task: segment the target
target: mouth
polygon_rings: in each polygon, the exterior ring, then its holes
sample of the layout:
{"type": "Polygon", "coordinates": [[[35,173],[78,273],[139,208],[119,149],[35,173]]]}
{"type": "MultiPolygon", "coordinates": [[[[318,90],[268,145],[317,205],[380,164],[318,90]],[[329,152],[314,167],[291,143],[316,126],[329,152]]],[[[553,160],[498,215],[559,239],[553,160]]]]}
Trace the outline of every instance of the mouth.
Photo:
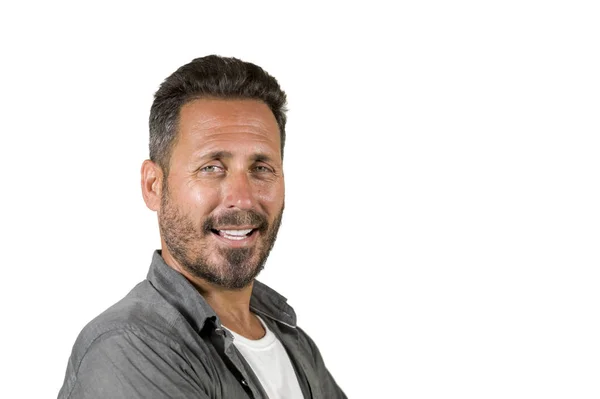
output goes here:
{"type": "Polygon", "coordinates": [[[238,241],[238,242],[247,240],[252,237],[255,236],[258,229],[253,227],[239,228],[241,227],[227,227],[225,228],[215,229],[211,229],[211,232],[221,238],[230,241],[238,241]]]}

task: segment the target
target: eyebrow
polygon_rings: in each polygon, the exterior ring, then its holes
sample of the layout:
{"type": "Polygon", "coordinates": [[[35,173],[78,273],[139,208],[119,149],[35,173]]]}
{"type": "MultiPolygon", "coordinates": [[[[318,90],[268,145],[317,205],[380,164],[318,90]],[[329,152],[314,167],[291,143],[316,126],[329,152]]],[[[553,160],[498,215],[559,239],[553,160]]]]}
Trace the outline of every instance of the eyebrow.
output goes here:
{"type": "MultiPolygon", "coordinates": [[[[233,154],[228,151],[218,150],[216,151],[208,152],[200,155],[197,159],[201,160],[210,159],[229,159],[233,158],[233,154]]],[[[273,160],[272,157],[264,153],[256,153],[251,156],[252,162],[269,162],[273,160]]]]}
{"type": "Polygon", "coordinates": [[[255,162],[270,162],[274,160],[268,155],[263,153],[262,153],[257,153],[252,156],[252,160],[255,162]]]}
{"type": "Polygon", "coordinates": [[[226,159],[231,158],[234,156],[231,152],[219,150],[218,151],[214,151],[205,153],[201,155],[197,158],[202,160],[205,159],[226,159]]]}

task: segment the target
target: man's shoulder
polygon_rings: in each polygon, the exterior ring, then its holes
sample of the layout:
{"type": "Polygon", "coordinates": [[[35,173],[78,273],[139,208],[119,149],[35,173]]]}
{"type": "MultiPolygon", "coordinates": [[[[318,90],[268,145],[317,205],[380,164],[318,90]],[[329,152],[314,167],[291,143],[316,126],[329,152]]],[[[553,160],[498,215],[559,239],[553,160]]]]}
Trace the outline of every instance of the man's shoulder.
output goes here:
{"type": "Polygon", "coordinates": [[[134,334],[140,337],[146,337],[158,340],[175,340],[177,335],[173,334],[177,324],[181,322],[182,317],[160,294],[148,281],[144,280],[137,285],[123,298],[89,322],[81,331],[73,348],[73,356],[82,358],[92,345],[100,344],[103,340],[117,335],[134,334]]]}
{"type": "MultiPolygon", "coordinates": [[[[106,379],[114,378],[113,372],[126,370],[130,374],[135,374],[135,370],[152,370],[152,366],[158,369],[152,375],[160,377],[160,372],[167,375],[168,368],[172,366],[182,369],[186,367],[182,349],[185,345],[185,319],[152,285],[149,281],[145,280],[137,285],[123,298],[89,322],[80,332],[75,342],[67,367],[64,383],[58,398],[69,398],[79,384],[82,389],[86,388],[82,385],[92,385],[88,380],[96,375],[105,375],[106,379]]],[[[105,389],[101,385],[93,387],[105,389]]]]}

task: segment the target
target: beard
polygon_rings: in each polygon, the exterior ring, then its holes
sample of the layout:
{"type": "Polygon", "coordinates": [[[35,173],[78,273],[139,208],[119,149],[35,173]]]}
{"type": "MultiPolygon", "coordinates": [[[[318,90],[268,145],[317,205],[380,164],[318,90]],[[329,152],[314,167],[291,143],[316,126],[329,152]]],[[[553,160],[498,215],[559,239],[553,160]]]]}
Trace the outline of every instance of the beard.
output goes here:
{"type": "Polygon", "coordinates": [[[202,221],[198,221],[182,211],[171,199],[166,183],[163,188],[159,216],[159,225],[162,237],[169,251],[175,260],[191,275],[223,288],[239,290],[249,285],[264,267],[269,254],[274,245],[281,222],[284,205],[271,224],[263,214],[252,210],[241,210],[224,212],[218,215],[209,215],[202,221]],[[256,231],[251,234],[261,233],[253,247],[237,248],[226,248],[218,246],[209,246],[215,227],[224,225],[231,226],[256,226],[256,231]]]}

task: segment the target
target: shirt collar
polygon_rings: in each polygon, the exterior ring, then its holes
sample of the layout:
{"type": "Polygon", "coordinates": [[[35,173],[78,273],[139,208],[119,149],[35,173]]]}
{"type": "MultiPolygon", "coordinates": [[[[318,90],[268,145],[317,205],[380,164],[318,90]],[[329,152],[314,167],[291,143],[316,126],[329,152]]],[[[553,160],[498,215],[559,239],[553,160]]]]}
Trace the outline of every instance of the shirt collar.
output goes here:
{"type": "MultiPolygon", "coordinates": [[[[205,326],[208,319],[212,319],[216,325],[220,327],[220,320],[214,311],[192,284],[181,274],[166,264],[160,250],[156,250],[153,255],[147,279],[158,292],[187,319],[199,333],[205,326]]],[[[255,280],[250,301],[251,310],[259,314],[291,327],[296,327],[296,316],[292,307],[287,304],[287,299],[263,283],[255,280]]]]}

